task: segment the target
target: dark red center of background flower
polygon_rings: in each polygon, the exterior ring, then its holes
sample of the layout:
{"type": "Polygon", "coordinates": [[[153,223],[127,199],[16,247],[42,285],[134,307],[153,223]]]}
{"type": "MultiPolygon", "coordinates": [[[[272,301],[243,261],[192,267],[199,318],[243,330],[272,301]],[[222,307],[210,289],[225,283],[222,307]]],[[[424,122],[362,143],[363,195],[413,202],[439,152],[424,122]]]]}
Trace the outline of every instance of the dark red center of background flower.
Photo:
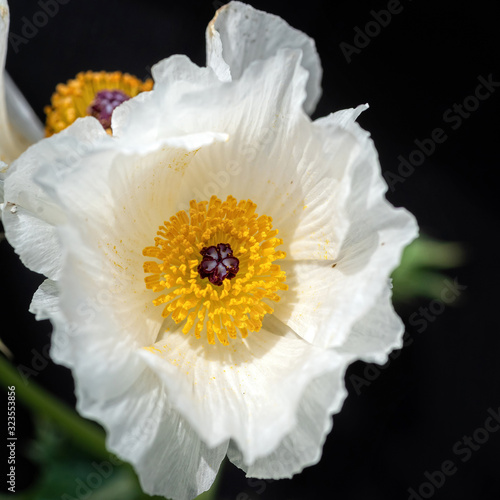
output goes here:
{"type": "Polygon", "coordinates": [[[204,247],[199,253],[204,257],[198,267],[198,271],[201,278],[207,277],[211,283],[218,286],[222,285],[224,279],[231,279],[236,276],[236,275],[239,270],[239,259],[233,256],[233,252],[229,244],[220,243],[216,246],[204,247]]]}
{"type": "Polygon", "coordinates": [[[111,116],[115,108],[130,98],[127,94],[120,90],[104,90],[97,92],[93,100],[87,109],[88,115],[93,116],[99,120],[99,121],[105,129],[109,129],[111,126],[111,116]]]}

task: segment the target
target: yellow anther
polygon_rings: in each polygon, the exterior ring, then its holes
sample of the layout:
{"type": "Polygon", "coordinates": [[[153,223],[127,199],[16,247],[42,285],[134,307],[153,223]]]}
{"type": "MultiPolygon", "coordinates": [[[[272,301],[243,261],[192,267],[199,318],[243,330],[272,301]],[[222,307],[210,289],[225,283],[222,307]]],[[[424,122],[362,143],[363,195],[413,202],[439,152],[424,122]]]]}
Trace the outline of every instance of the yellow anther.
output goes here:
{"type": "Polygon", "coordinates": [[[193,332],[198,339],[204,331],[210,344],[215,344],[216,338],[222,345],[229,345],[231,339],[244,338],[250,333],[261,330],[264,316],[274,311],[268,301],[278,301],[280,297],[276,292],[287,289],[285,272],[274,261],[285,258],[285,252],[276,251],[276,246],[282,244],[282,240],[275,237],[279,230],[272,228],[272,217],[256,214],[256,204],[249,200],[238,201],[230,195],[224,203],[214,195],[208,202],[191,200],[189,212],[180,211],[159,227],[154,247],[146,247],[143,251],[144,256],[161,260],[161,263],[150,261],[144,263],[144,272],[153,274],[145,278],[146,289],[163,293],[152,300],[154,304],[164,306],[162,317],[170,317],[177,323],[185,322],[182,328],[183,333],[193,332]],[[207,279],[199,276],[198,267],[202,259],[201,248],[215,246],[220,243],[230,245],[239,261],[239,272],[231,279],[225,279],[222,286],[216,286],[207,279]]]}

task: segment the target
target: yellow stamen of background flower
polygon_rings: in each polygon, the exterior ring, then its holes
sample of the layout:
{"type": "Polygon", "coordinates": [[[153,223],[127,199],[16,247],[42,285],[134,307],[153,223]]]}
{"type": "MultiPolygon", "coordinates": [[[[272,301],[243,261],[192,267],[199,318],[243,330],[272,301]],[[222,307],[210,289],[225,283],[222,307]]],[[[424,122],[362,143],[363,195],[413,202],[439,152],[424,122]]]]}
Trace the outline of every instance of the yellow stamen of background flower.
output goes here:
{"type": "Polygon", "coordinates": [[[133,98],[140,93],[152,89],[153,83],[151,79],[143,81],[127,73],[115,72],[96,72],[88,71],[77,74],[75,79],[70,80],[65,84],[58,84],[56,90],[51,99],[51,105],[45,107],[46,119],[46,135],[49,136],[64,129],[80,117],[88,116],[88,109],[99,91],[108,90],[118,90],[133,98]]]}
{"type": "Polygon", "coordinates": [[[281,300],[278,291],[287,289],[285,272],[273,261],[285,258],[285,252],[275,250],[283,241],[276,237],[278,230],[272,228],[272,218],[265,215],[258,216],[255,212],[256,204],[249,200],[237,202],[231,195],[223,202],[214,195],[209,202],[191,200],[189,212],[181,211],[164,223],[157,233],[154,247],[146,247],[143,251],[144,256],[159,259],[161,263],[150,261],[145,262],[144,271],[152,274],[145,278],[147,288],[162,294],[153,300],[154,305],[164,305],[162,316],[166,318],[170,316],[177,324],[186,321],[182,329],[184,335],[193,330],[197,339],[205,330],[209,344],[215,344],[216,337],[222,345],[229,345],[229,339],[236,339],[239,333],[243,339],[251,332],[257,332],[261,329],[264,316],[274,311],[269,302],[281,300]],[[215,246],[220,243],[229,244],[239,261],[239,271],[235,277],[223,281],[222,286],[216,286],[207,279],[201,278],[198,269],[203,256],[199,252],[205,247],[215,246]]]}

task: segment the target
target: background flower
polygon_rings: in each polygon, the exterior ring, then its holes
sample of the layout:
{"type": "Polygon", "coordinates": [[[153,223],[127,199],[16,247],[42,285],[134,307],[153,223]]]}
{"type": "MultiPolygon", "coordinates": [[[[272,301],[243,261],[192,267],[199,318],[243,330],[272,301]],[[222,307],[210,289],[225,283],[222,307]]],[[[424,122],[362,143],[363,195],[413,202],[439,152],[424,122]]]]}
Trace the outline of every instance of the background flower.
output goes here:
{"type": "MultiPolygon", "coordinates": [[[[498,435],[494,435],[465,463],[452,452],[452,446],[466,434],[472,434],[484,421],[486,408],[497,403],[498,388],[496,319],[494,315],[496,273],[490,235],[496,203],[493,166],[498,164],[494,125],[499,98],[495,92],[454,131],[442,118],[445,111],[474,94],[478,76],[492,74],[499,56],[495,42],[494,15],[488,13],[488,3],[479,2],[472,13],[453,3],[431,5],[405,2],[403,11],[348,63],[339,48],[339,42],[353,42],[355,25],[362,29],[372,18],[370,10],[386,9],[387,4],[339,2],[334,15],[328,15],[329,3],[302,4],[266,2],[258,7],[275,12],[316,39],[326,68],[323,83],[325,94],[317,115],[369,101],[372,108],[360,118],[363,127],[371,131],[380,153],[382,165],[397,174],[400,154],[406,157],[417,147],[413,141],[426,138],[437,127],[446,128],[448,139],[387,196],[394,202],[411,208],[428,234],[451,240],[467,241],[475,251],[466,267],[448,272],[468,289],[460,297],[468,300],[463,311],[448,302],[432,322],[421,315],[419,307],[430,309],[431,298],[400,310],[406,321],[411,344],[380,373],[377,366],[358,363],[347,374],[350,391],[343,413],[335,420],[335,432],[328,438],[324,461],[289,482],[248,481],[234,470],[234,483],[225,484],[223,495],[268,498],[306,497],[316,484],[324,484],[338,495],[354,498],[406,498],[408,488],[426,480],[424,471],[434,472],[447,458],[456,460],[458,470],[438,492],[456,499],[496,493],[495,461],[498,454],[498,435]],[[354,385],[356,375],[365,383],[354,385]],[[422,24],[428,28],[422,38],[422,24]]],[[[171,6],[165,15],[150,2],[145,12],[129,10],[130,29],[125,29],[128,17],[123,12],[120,25],[107,22],[116,10],[101,18],[92,13],[75,31],[74,15],[83,16],[89,7],[68,3],[26,44],[19,45],[19,52],[11,54],[8,69],[40,114],[57,82],[64,81],[84,67],[115,69],[114,60],[118,68],[146,77],[145,67],[165,56],[166,46],[171,53],[186,53],[203,65],[202,31],[214,11],[209,1],[200,8],[198,3],[171,6]],[[148,25],[148,37],[134,38],[139,17],[148,25]],[[48,73],[46,51],[64,55],[48,73]],[[130,54],[145,52],[133,62],[130,54]],[[82,40],[91,41],[88,50],[82,40]]],[[[30,380],[41,381],[60,395],[69,383],[60,375],[65,371],[52,365],[39,370],[43,366],[44,333],[33,333],[38,328],[49,330],[48,325],[39,325],[28,315],[24,315],[35,287],[20,266],[7,265],[3,256],[2,281],[11,283],[4,291],[5,317],[16,316],[17,327],[6,332],[20,365],[31,367],[35,358],[36,374],[30,380]],[[42,361],[24,346],[34,345],[42,361]]],[[[21,36],[24,16],[31,20],[40,7],[19,0],[14,30],[21,36]]],[[[66,491],[73,496],[76,486],[74,478],[66,491]]],[[[21,424],[28,434],[29,423],[21,424]]],[[[65,397],[72,399],[69,387],[65,397]]]]}

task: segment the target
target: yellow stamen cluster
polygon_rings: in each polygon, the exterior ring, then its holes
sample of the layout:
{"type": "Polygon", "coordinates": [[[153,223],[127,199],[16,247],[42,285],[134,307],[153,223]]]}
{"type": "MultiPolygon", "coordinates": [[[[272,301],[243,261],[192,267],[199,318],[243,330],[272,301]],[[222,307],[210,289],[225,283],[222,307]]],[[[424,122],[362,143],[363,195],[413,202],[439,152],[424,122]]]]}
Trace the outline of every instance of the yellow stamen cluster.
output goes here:
{"type": "Polygon", "coordinates": [[[51,99],[51,105],[45,107],[46,119],[46,135],[50,136],[66,128],[78,118],[87,116],[87,110],[98,92],[104,90],[120,90],[132,98],[140,93],[152,89],[153,83],[151,79],[143,81],[129,74],[117,71],[109,73],[104,71],[98,72],[87,71],[77,74],[75,79],[70,80],[65,84],[58,84],[56,90],[51,99]]]}
{"type": "Polygon", "coordinates": [[[229,338],[236,339],[239,331],[242,338],[261,329],[264,316],[275,311],[267,302],[280,300],[276,291],[288,289],[285,283],[285,272],[273,261],[285,258],[285,252],[275,250],[283,241],[275,237],[279,231],[272,228],[272,218],[265,215],[258,216],[255,212],[256,204],[249,200],[239,202],[231,195],[223,202],[214,195],[209,202],[190,201],[189,215],[182,210],[161,225],[156,238],[154,247],[146,247],[143,251],[144,256],[159,259],[161,263],[150,261],[145,262],[144,271],[152,275],[145,277],[146,287],[155,292],[164,292],[152,302],[156,305],[164,305],[163,317],[171,317],[177,324],[185,321],[182,331],[186,334],[192,330],[198,339],[205,329],[209,344],[215,344],[215,337],[224,345],[229,345],[229,338]],[[203,247],[215,246],[219,243],[229,244],[239,261],[239,270],[235,278],[223,280],[223,286],[217,286],[200,277],[198,267],[202,259],[200,251],[203,247]]]}

